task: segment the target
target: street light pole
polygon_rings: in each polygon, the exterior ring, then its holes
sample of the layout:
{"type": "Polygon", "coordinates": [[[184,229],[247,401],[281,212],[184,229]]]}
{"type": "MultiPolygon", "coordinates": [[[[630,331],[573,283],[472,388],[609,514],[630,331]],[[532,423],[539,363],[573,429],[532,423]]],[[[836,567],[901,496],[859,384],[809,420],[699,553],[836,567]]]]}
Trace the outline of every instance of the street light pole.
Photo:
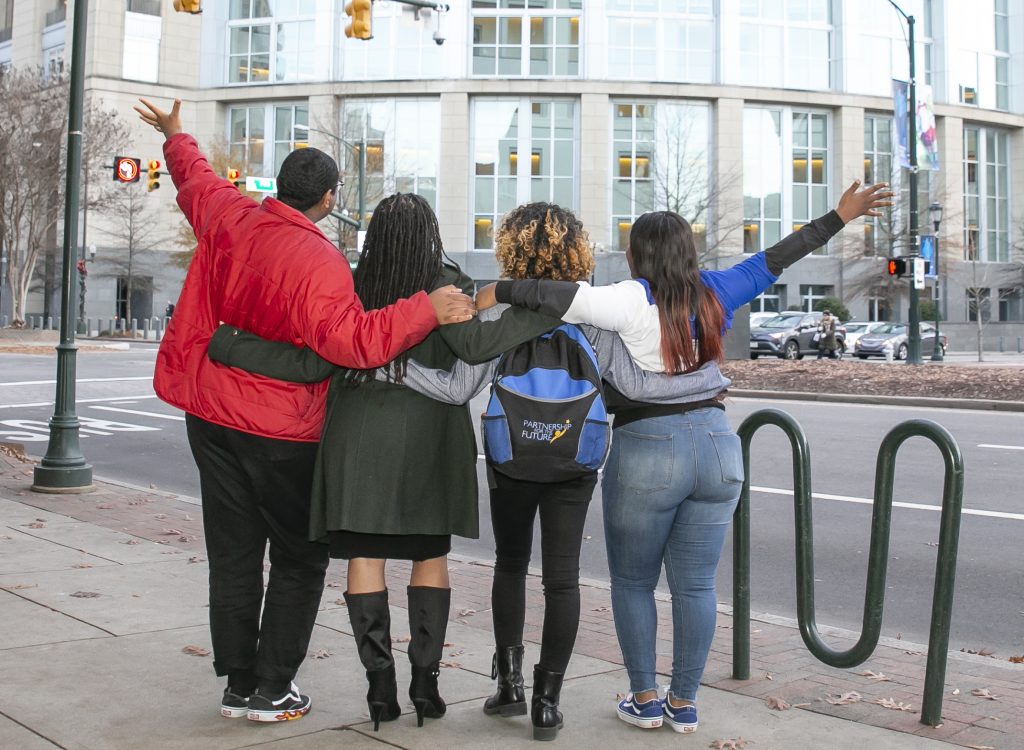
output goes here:
{"type": "MultiPolygon", "coordinates": [[[[918,165],[917,142],[916,103],[915,17],[909,16],[892,0],[888,1],[907,22],[908,26],[909,73],[908,142],[910,168],[909,183],[910,192],[909,207],[909,227],[908,231],[913,252],[912,268],[916,268],[917,259],[919,255],[918,204],[918,165]]],[[[919,293],[915,283],[916,273],[910,273],[909,288],[909,323],[907,364],[922,364],[921,347],[919,305],[919,293]]]]}
{"type": "Polygon", "coordinates": [[[54,414],[49,423],[50,435],[46,454],[34,471],[33,491],[53,493],[77,493],[93,491],[92,467],[86,462],[79,445],[79,421],[75,411],[76,354],[72,278],[77,253],[79,194],[82,170],[82,135],[84,100],[84,69],[88,0],[77,0],[74,7],[69,96],[69,112],[67,142],[67,165],[64,222],[60,331],[60,342],[57,347],[57,378],[54,414]]]}
{"type": "MultiPolygon", "coordinates": [[[[937,362],[945,361],[941,344],[940,327],[939,296],[938,292],[941,275],[939,241],[939,231],[943,210],[941,205],[937,202],[932,202],[928,209],[934,227],[934,263],[935,277],[934,288],[936,293],[934,302],[935,308],[935,333],[933,350],[930,361],[937,362]]],[[[942,295],[944,301],[946,295],[942,295]]]]}

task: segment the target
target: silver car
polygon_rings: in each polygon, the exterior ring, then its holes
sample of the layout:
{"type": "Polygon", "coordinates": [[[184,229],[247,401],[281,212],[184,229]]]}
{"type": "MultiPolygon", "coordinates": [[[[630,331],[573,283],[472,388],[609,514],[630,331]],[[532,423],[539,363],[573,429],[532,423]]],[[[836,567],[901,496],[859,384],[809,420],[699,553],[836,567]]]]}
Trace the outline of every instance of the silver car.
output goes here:
{"type": "MultiPolygon", "coordinates": [[[[908,324],[894,323],[885,323],[878,330],[861,336],[854,346],[854,354],[861,359],[866,359],[870,356],[884,357],[887,348],[891,349],[895,360],[906,360],[909,352],[908,336],[909,328],[908,324]]],[[[933,350],[936,331],[932,324],[921,322],[919,326],[922,352],[927,352],[933,350]]],[[[947,347],[947,338],[944,334],[940,334],[940,341],[943,354],[947,347]]]]}
{"type": "Polygon", "coordinates": [[[848,350],[852,350],[855,346],[857,341],[864,335],[875,332],[883,326],[887,325],[887,321],[874,321],[868,322],[856,321],[852,321],[845,324],[846,332],[845,342],[848,350]]]}

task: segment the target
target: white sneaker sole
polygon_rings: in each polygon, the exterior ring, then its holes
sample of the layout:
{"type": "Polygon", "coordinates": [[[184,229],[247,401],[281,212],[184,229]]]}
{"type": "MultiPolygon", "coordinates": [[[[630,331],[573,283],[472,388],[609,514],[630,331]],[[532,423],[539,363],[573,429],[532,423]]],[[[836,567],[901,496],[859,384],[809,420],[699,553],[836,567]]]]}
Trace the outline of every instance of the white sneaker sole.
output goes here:
{"type": "Polygon", "coordinates": [[[247,716],[249,709],[246,707],[239,708],[235,707],[230,707],[222,705],[220,711],[221,716],[228,718],[243,718],[247,716]]]}
{"type": "Polygon", "coordinates": [[[246,715],[248,720],[253,721],[270,723],[284,721],[290,721],[297,720],[310,711],[311,703],[299,709],[273,711],[269,710],[248,710],[246,715]]]}
{"type": "Polygon", "coordinates": [[[644,729],[655,729],[661,727],[663,723],[663,717],[649,719],[643,718],[621,711],[617,709],[616,713],[618,717],[623,721],[634,726],[644,729]]]}
{"type": "Polygon", "coordinates": [[[666,723],[676,732],[681,733],[692,733],[696,731],[698,727],[698,723],[690,724],[683,724],[674,722],[670,719],[666,719],[666,723]]]}

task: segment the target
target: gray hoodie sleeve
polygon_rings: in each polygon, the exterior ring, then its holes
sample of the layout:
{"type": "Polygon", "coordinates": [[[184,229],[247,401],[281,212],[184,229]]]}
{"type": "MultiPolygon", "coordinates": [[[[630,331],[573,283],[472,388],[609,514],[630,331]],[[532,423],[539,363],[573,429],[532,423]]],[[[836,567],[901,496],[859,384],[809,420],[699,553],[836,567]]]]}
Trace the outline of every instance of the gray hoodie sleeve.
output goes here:
{"type": "Polygon", "coordinates": [[[672,376],[643,370],[635,363],[618,334],[589,326],[581,326],[594,346],[603,378],[609,381],[622,395],[631,400],[648,403],[685,403],[712,399],[731,385],[731,381],[723,375],[716,362],[709,362],[693,372],[672,376]]]}

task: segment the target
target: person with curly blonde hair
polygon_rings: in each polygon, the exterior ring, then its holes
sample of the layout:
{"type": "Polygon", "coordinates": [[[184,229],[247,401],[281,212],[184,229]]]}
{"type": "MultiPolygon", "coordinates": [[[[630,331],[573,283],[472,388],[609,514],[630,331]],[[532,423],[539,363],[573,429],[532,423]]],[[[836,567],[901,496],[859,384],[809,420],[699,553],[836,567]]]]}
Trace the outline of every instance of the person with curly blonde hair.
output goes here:
{"type": "Polygon", "coordinates": [[[496,257],[504,277],[511,279],[542,279],[575,281],[589,279],[595,266],[587,231],[572,212],[550,203],[536,202],[517,207],[504,216],[495,239],[496,257]]]}

